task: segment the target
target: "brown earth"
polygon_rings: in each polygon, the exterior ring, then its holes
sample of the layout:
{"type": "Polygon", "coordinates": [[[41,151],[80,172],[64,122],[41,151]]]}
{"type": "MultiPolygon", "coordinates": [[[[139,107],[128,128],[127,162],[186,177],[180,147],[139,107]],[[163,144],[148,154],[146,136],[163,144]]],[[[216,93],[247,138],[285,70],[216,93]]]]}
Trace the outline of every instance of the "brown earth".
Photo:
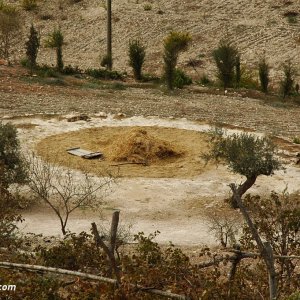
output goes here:
{"type": "MultiPolygon", "coordinates": [[[[300,61],[299,52],[300,42],[300,17],[296,17],[294,22],[284,15],[289,12],[300,13],[300,1],[266,0],[256,0],[252,1],[244,0],[191,0],[187,1],[175,0],[114,0],[112,4],[113,40],[113,56],[115,69],[130,72],[127,55],[129,39],[140,38],[146,46],[147,51],[145,71],[160,74],[162,70],[163,39],[171,30],[180,31],[188,31],[193,39],[190,49],[179,58],[179,66],[195,78],[199,79],[200,75],[206,73],[213,78],[215,69],[211,54],[218,44],[220,39],[225,38],[232,41],[239,49],[242,55],[242,64],[251,69],[256,69],[259,58],[265,54],[272,67],[271,76],[277,80],[282,76],[281,65],[290,58],[296,67],[300,61]],[[189,64],[190,59],[198,63],[195,71],[189,64]],[[145,10],[145,5],[150,5],[151,10],[145,10]]],[[[45,41],[48,35],[55,27],[60,26],[65,38],[64,55],[65,64],[77,65],[83,68],[99,67],[101,57],[105,56],[106,49],[106,1],[88,0],[77,1],[47,0],[39,1],[37,10],[29,12],[22,10],[19,0],[7,0],[7,2],[16,4],[20,9],[24,26],[14,43],[12,58],[18,60],[25,55],[24,42],[28,34],[31,23],[35,24],[41,34],[41,46],[38,58],[39,63],[55,64],[55,51],[45,48],[45,41]]]]}
{"type": "Polygon", "coordinates": [[[104,169],[108,172],[117,171],[119,165],[119,176],[132,178],[137,177],[162,178],[190,178],[210,169],[211,165],[205,165],[205,161],[201,157],[202,153],[207,152],[208,146],[207,142],[208,138],[207,134],[190,130],[183,130],[174,128],[154,127],[131,127],[104,127],[87,129],[50,136],[40,141],[37,145],[37,153],[51,162],[61,164],[74,169],[84,170],[88,170],[100,176],[103,175],[104,169]],[[173,150],[182,154],[162,159],[157,159],[150,161],[148,165],[134,164],[122,164],[123,160],[116,162],[116,155],[119,156],[119,146],[127,147],[128,142],[127,138],[132,132],[132,130],[143,130],[156,139],[168,143],[173,150]],[[104,160],[95,159],[89,160],[69,155],[65,150],[76,146],[80,146],[80,148],[90,150],[95,152],[100,150],[104,155],[104,160]]]}

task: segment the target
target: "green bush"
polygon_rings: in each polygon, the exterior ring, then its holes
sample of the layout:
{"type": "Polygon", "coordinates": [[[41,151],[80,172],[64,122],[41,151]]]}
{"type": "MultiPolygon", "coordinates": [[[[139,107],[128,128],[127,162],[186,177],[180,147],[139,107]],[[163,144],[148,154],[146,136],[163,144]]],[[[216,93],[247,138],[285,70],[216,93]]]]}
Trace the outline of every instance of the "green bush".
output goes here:
{"type": "Polygon", "coordinates": [[[259,63],[259,77],[260,81],[261,89],[264,93],[268,93],[269,78],[269,74],[270,68],[265,59],[264,57],[259,63]]]}
{"type": "Polygon", "coordinates": [[[106,68],[107,69],[111,68],[113,62],[112,61],[112,57],[109,55],[105,55],[101,60],[100,64],[101,66],[106,68]]]}
{"type": "Polygon", "coordinates": [[[172,90],[174,88],[173,84],[174,84],[175,71],[179,54],[187,49],[188,45],[191,40],[191,36],[187,33],[181,32],[170,32],[170,33],[164,40],[164,57],[163,55],[164,63],[164,71],[168,89],[172,90]]]}
{"type": "Polygon", "coordinates": [[[14,183],[24,183],[26,178],[26,170],[25,166],[24,161],[21,155],[19,141],[17,137],[17,132],[16,128],[12,125],[8,123],[4,124],[0,121],[0,165],[1,169],[0,180],[0,186],[7,188],[14,183]]]}
{"type": "Polygon", "coordinates": [[[83,72],[78,66],[72,67],[74,66],[69,65],[65,67],[64,68],[62,71],[63,74],[66,75],[71,75],[82,74],[83,72]]]}
{"type": "Polygon", "coordinates": [[[129,42],[129,65],[133,68],[134,76],[136,80],[141,80],[142,78],[142,68],[145,58],[145,48],[141,43],[139,40],[134,40],[129,42]]]}
{"type": "Polygon", "coordinates": [[[236,71],[235,73],[235,68],[237,68],[237,61],[241,60],[240,59],[239,56],[240,57],[238,52],[236,48],[232,46],[230,42],[223,40],[222,39],[217,49],[213,51],[213,57],[215,61],[218,71],[217,75],[218,79],[222,82],[224,89],[225,89],[232,86],[234,78],[238,78],[236,71]]]}
{"type": "Polygon", "coordinates": [[[60,75],[54,67],[51,67],[45,64],[41,66],[37,66],[36,71],[37,75],[41,77],[49,77],[58,78],[60,75]]]}
{"type": "Polygon", "coordinates": [[[283,65],[284,78],[282,79],[280,84],[281,86],[281,92],[284,100],[287,96],[293,95],[292,94],[294,90],[294,81],[296,72],[294,68],[292,66],[291,61],[289,61],[283,65]]]}
{"type": "Polygon", "coordinates": [[[22,0],[22,3],[21,4],[24,10],[29,11],[31,11],[37,8],[37,0],[22,0]]]}
{"type": "Polygon", "coordinates": [[[181,89],[186,85],[190,85],[192,83],[192,79],[185,74],[181,69],[176,69],[174,73],[174,77],[173,86],[177,88],[181,89]]]}
{"type": "Polygon", "coordinates": [[[40,39],[37,31],[32,24],[30,28],[30,34],[25,44],[26,48],[26,54],[29,65],[29,67],[33,68],[36,66],[36,62],[39,46],[40,48],[40,39]]]}
{"type": "Polygon", "coordinates": [[[94,78],[101,79],[108,79],[117,80],[121,80],[124,78],[125,74],[122,74],[116,71],[110,71],[106,69],[87,69],[86,72],[86,74],[94,78]]]}
{"type": "Polygon", "coordinates": [[[52,48],[56,50],[56,67],[59,72],[63,71],[64,66],[63,62],[62,47],[64,43],[64,38],[60,28],[56,29],[53,29],[55,30],[51,33],[50,33],[46,42],[46,47],[52,48]]]}

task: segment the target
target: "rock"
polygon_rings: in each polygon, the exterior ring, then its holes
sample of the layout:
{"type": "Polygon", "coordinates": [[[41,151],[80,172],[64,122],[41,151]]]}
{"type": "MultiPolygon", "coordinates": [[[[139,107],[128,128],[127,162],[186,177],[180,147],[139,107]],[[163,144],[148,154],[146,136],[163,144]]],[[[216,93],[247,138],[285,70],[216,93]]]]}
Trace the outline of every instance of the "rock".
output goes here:
{"type": "Polygon", "coordinates": [[[81,114],[79,115],[74,116],[67,118],[68,123],[69,122],[84,121],[90,121],[90,117],[89,116],[84,114],[81,114]]]}

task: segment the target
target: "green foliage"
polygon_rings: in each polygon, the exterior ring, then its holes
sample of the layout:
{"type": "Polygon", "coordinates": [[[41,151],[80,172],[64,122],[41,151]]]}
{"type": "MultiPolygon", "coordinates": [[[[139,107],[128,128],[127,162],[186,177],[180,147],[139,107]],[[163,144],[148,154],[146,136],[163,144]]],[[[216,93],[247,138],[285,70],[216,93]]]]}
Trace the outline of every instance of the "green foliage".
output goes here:
{"type": "Polygon", "coordinates": [[[241,70],[241,77],[239,85],[241,87],[249,89],[256,89],[258,88],[258,84],[257,79],[256,81],[257,76],[254,71],[245,67],[242,67],[241,70]]]}
{"type": "Polygon", "coordinates": [[[152,5],[150,4],[145,4],[144,6],[144,10],[147,11],[153,10],[152,9],[152,5]]]}
{"type": "MultiPolygon", "coordinates": [[[[244,201],[247,208],[250,211],[256,227],[262,239],[270,242],[275,255],[285,256],[296,255],[300,255],[300,194],[289,194],[285,191],[281,194],[273,192],[269,197],[252,196],[248,195],[246,196],[244,201]]],[[[293,284],[297,282],[297,279],[295,278],[296,272],[297,261],[292,260],[276,259],[276,270],[277,268],[279,290],[285,294],[289,294],[294,291],[293,284]]],[[[241,243],[244,248],[249,249],[255,249],[256,244],[248,227],[249,226],[244,226],[241,238],[241,243]]]]}
{"type": "Polygon", "coordinates": [[[57,78],[61,75],[56,71],[58,70],[54,68],[45,64],[44,64],[40,66],[36,66],[36,72],[39,77],[44,77],[42,78],[50,77],[57,78]]]}
{"type": "Polygon", "coordinates": [[[61,242],[58,245],[54,246],[49,249],[43,248],[39,249],[41,258],[44,262],[46,266],[50,266],[54,267],[63,268],[71,270],[91,271],[98,270],[102,270],[102,275],[107,275],[105,271],[106,267],[102,266],[105,264],[105,259],[100,249],[96,247],[94,242],[92,236],[82,231],[79,235],[72,233],[67,234],[61,242]]]}
{"type": "Polygon", "coordinates": [[[163,55],[164,62],[164,66],[165,76],[167,83],[167,85],[168,89],[172,90],[174,88],[174,84],[175,70],[177,63],[179,54],[187,49],[188,45],[191,40],[191,36],[187,33],[183,32],[176,32],[172,31],[164,40],[164,57],[163,55]]]}
{"type": "Polygon", "coordinates": [[[281,91],[283,98],[284,99],[289,96],[292,95],[293,91],[295,75],[296,75],[296,71],[293,67],[291,61],[289,61],[283,65],[284,78],[282,80],[280,84],[281,86],[281,91]]]}
{"type": "Polygon", "coordinates": [[[270,139],[266,137],[261,138],[251,134],[245,133],[237,134],[235,133],[229,136],[224,136],[224,132],[220,130],[217,130],[212,133],[212,146],[209,154],[204,156],[207,160],[212,159],[216,160],[218,162],[224,162],[232,172],[246,176],[247,178],[256,177],[260,175],[264,175],[268,176],[273,174],[274,171],[279,169],[281,165],[276,156],[276,147],[270,139]]]}
{"type": "Polygon", "coordinates": [[[297,292],[296,292],[291,295],[287,298],[284,300],[300,300],[300,291],[299,291],[297,292]]]}
{"type": "Polygon", "coordinates": [[[295,138],[294,136],[293,143],[298,144],[300,144],[300,137],[296,136],[295,138]]]}
{"type": "Polygon", "coordinates": [[[215,61],[218,71],[217,75],[218,79],[222,82],[224,89],[232,86],[234,78],[236,77],[236,81],[240,80],[240,72],[238,75],[235,71],[235,67],[237,71],[240,70],[240,64],[236,62],[240,62],[240,56],[237,49],[228,42],[224,40],[222,40],[219,45],[217,49],[213,51],[213,57],[215,61]]]}
{"type": "Polygon", "coordinates": [[[112,60],[112,56],[109,55],[105,55],[101,60],[100,64],[103,68],[104,67],[109,70],[111,67],[113,62],[112,60]]]}
{"type": "Polygon", "coordinates": [[[241,70],[240,54],[237,54],[235,64],[235,78],[236,86],[239,87],[240,85],[242,75],[241,70]]]}
{"type": "Polygon", "coordinates": [[[142,78],[142,68],[145,58],[145,48],[141,43],[139,40],[133,40],[129,42],[129,65],[133,68],[134,76],[136,80],[141,80],[142,78]]]}
{"type": "Polygon", "coordinates": [[[82,74],[83,72],[78,66],[72,67],[74,66],[69,65],[65,67],[64,68],[62,71],[63,74],[66,75],[71,75],[82,74]]]}
{"type": "Polygon", "coordinates": [[[196,83],[199,83],[203,85],[207,86],[212,84],[212,82],[206,74],[204,74],[200,77],[200,81],[196,83]]]}
{"type": "Polygon", "coordinates": [[[192,79],[185,74],[181,69],[175,69],[174,76],[173,86],[176,88],[182,89],[185,85],[189,85],[192,84],[192,79]]]}
{"type": "Polygon", "coordinates": [[[268,93],[269,77],[270,68],[264,57],[259,63],[259,77],[260,81],[261,89],[264,93],[268,93]]]}
{"type": "Polygon", "coordinates": [[[0,166],[2,170],[0,177],[0,186],[7,188],[14,183],[24,183],[26,177],[26,173],[25,169],[24,162],[21,156],[20,149],[19,141],[17,137],[17,132],[16,128],[12,125],[8,123],[4,124],[0,121],[0,166]]]}
{"type": "Polygon", "coordinates": [[[30,34],[26,43],[25,42],[26,50],[26,54],[28,62],[30,67],[33,68],[36,66],[36,61],[38,52],[40,45],[40,39],[37,31],[32,24],[30,28],[30,34]]]}
{"type": "Polygon", "coordinates": [[[64,38],[60,28],[56,29],[53,29],[55,30],[51,33],[49,35],[45,45],[50,48],[54,48],[56,51],[57,60],[56,65],[57,70],[61,72],[62,71],[63,71],[64,64],[63,63],[62,49],[64,42],[64,38]]]}
{"type": "Polygon", "coordinates": [[[122,74],[116,71],[110,71],[106,69],[87,69],[86,72],[86,74],[94,78],[101,79],[107,79],[120,80],[124,78],[125,74],[122,74]]]}
{"type": "Polygon", "coordinates": [[[37,8],[37,0],[22,0],[22,3],[21,4],[24,10],[29,11],[31,11],[37,8]]]}

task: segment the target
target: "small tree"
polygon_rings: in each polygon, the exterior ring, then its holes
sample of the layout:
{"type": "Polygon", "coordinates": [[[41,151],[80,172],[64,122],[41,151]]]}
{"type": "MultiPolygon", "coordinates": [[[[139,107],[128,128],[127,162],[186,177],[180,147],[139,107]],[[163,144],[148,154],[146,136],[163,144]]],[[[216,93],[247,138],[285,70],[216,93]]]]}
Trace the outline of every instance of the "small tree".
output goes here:
{"type": "Polygon", "coordinates": [[[239,53],[236,57],[235,70],[235,76],[236,86],[238,87],[240,86],[241,78],[242,74],[241,76],[241,64],[240,57],[239,53]]]}
{"type": "Polygon", "coordinates": [[[281,90],[283,97],[284,100],[286,97],[291,95],[293,91],[294,81],[296,73],[295,69],[292,66],[292,65],[291,61],[289,61],[283,65],[284,78],[283,79],[281,82],[281,90]]]}
{"type": "Polygon", "coordinates": [[[1,170],[0,181],[0,185],[7,190],[9,186],[14,183],[24,183],[26,176],[25,165],[20,152],[20,148],[19,141],[17,137],[17,130],[13,125],[9,124],[4,124],[0,121],[0,164],[1,170]]]}
{"type": "Polygon", "coordinates": [[[37,31],[32,24],[30,28],[30,34],[26,43],[25,42],[26,49],[26,53],[28,61],[29,61],[30,67],[32,70],[36,65],[36,61],[39,48],[40,44],[40,39],[37,31]]]}
{"type": "Polygon", "coordinates": [[[164,40],[164,57],[163,55],[164,63],[164,68],[167,85],[168,89],[172,90],[174,87],[173,83],[175,70],[180,52],[182,52],[186,50],[191,40],[191,36],[187,33],[179,32],[171,32],[164,40]]]}
{"type": "Polygon", "coordinates": [[[265,93],[268,93],[269,77],[270,68],[264,57],[259,63],[259,77],[262,91],[265,93]]]}
{"type": "Polygon", "coordinates": [[[75,179],[74,173],[68,170],[63,169],[46,162],[42,161],[33,155],[28,159],[28,171],[29,177],[28,184],[32,191],[53,210],[57,217],[58,217],[63,235],[67,234],[67,223],[72,212],[80,208],[98,208],[101,203],[101,199],[97,198],[97,192],[101,192],[102,197],[107,189],[110,188],[113,179],[110,175],[102,178],[104,179],[95,181],[92,176],[84,172],[82,180],[75,179]]]}
{"type": "Polygon", "coordinates": [[[235,74],[235,67],[237,71],[240,70],[240,56],[237,49],[230,44],[229,42],[222,40],[219,45],[217,49],[213,51],[213,57],[215,61],[218,71],[217,76],[222,83],[224,88],[225,89],[231,86],[236,74],[236,79],[240,78],[240,72],[235,74]]]}
{"type": "Polygon", "coordinates": [[[259,250],[267,268],[269,276],[269,280],[270,300],[276,299],[277,295],[277,279],[274,265],[273,250],[269,242],[263,242],[259,232],[242,200],[242,197],[248,189],[252,187],[258,176],[263,175],[270,176],[282,166],[275,155],[275,145],[267,138],[260,138],[246,133],[238,134],[234,134],[225,138],[223,131],[217,130],[213,136],[212,145],[210,153],[204,157],[208,159],[213,159],[219,162],[221,161],[227,164],[229,169],[235,173],[245,176],[246,180],[242,184],[238,185],[231,183],[230,187],[232,191],[232,198],[231,203],[234,208],[239,208],[245,220],[253,238],[256,242],[259,250]]]}
{"type": "Polygon", "coordinates": [[[64,43],[64,37],[59,27],[58,29],[54,29],[54,30],[50,35],[49,33],[48,39],[46,42],[46,47],[53,48],[56,50],[56,54],[57,58],[56,67],[58,71],[62,71],[64,67],[63,61],[62,48],[62,47],[64,43]]]}
{"type": "Polygon", "coordinates": [[[136,80],[141,80],[142,78],[142,68],[145,58],[145,48],[141,43],[139,40],[134,40],[129,42],[129,65],[133,68],[134,76],[136,80]]]}
{"type": "Polygon", "coordinates": [[[9,64],[10,52],[10,50],[12,41],[15,36],[19,31],[21,27],[20,17],[14,6],[4,4],[1,1],[0,6],[0,56],[5,59],[6,59],[9,64]]]}

